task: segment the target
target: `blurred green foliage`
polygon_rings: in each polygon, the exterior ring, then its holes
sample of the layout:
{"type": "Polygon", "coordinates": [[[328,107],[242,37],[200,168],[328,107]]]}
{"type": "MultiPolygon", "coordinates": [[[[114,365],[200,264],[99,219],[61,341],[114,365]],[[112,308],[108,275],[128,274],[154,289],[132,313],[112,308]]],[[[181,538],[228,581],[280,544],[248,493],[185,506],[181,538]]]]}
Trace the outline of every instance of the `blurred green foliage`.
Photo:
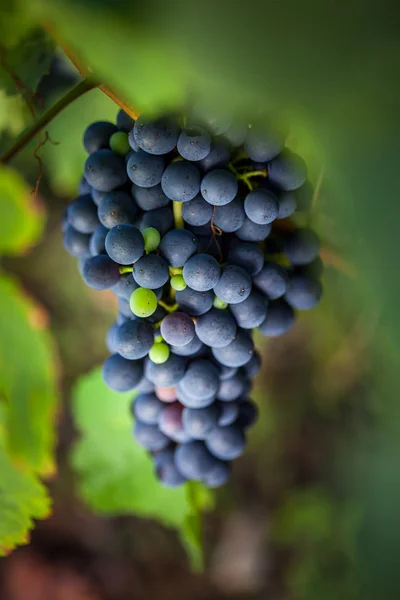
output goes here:
{"type": "Polygon", "coordinates": [[[196,565],[198,565],[202,546],[201,528],[198,527],[199,513],[212,506],[212,497],[210,492],[198,485],[194,485],[194,498],[192,484],[173,489],[164,488],[156,478],[153,462],[149,454],[132,439],[133,422],[130,407],[132,400],[132,393],[118,393],[107,388],[102,378],[101,369],[96,369],[78,381],[73,396],[73,408],[77,426],[81,437],[75,447],[71,462],[79,475],[79,486],[82,497],[96,511],[107,515],[134,514],[149,518],[155,518],[167,526],[178,528],[187,546],[196,565]]]}
{"type": "MultiPolygon", "coordinates": [[[[375,417],[373,433],[365,432],[342,446],[332,478],[342,493],[357,502],[361,517],[349,522],[349,538],[357,545],[350,557],[345,553],[342,588],[333,586],[329,567],[339,562],[335,547],[353,545],[337,536],[336,524],[347,520],[346,511],[334,521],[337,505],[323,493],[296,496],[284,507],[279,540],[296,547],[304,558],[296,572],[290,575],[293,598],[328,597],[334,588],[336,597],[356,598],[360,581],[368,582],[363,589],[364,598],[399,598],[400,584],[396,563],[400,542],[397,525],[400,482],[396,469],[400,450],[399,390],[400,288],[398,273],[398,203],[399,67],[398,10],[395,3],[354,0],[344,3],[311,0],[274,2],[265,0],[197,2],[152,0],[129,2],[55,0],[51,3],[8,0],[0,30],[3,44],[17,49],[11,63],[26,87],[34,87],[48,66],[52,42],[44,35],[41,44],[32,46],[27,64],[18,60],[28,55],[18,44],[35,36],[42,19],[54,26],[64,40],[105,80],[140,110],[155,111],[199,100],[221,108],[235,108],[246,116],[271,107],[291,126],[290,144],[311,163],[314,182],[323,166],[323,185],[312,217],[330,250],[341,253],[351,269],[356,275],[353,283],[342,277],[327,277],[328,293],[322,305],[318,349],[335,346],[344,338],[343,347],[317,383],[320,387],[340,390],[348,375],[343,365],[357,357],[350,356],[346,337],[372,341],[373,350],[363,371],[362,403],[375,417]],[[329,322],[328,302],[336,308],[336,318],[329,322]],[[303,552],[303,530],[309,533],[307,552],[303,552]]],[[[92,376],[78,385],[75,405],[77,420],[84,435],[74,455],[74,462],[81,474],[81,491],[98,510],[140,510],[180,527],[183,521],[173,506],[170,512],[153,502],[154,494],[140,497],[126,462],[117,453],[119,436],[110,454],[108,417],[120,414],[124,435],[122,452],[128,452],[128,418],[125,399],[113,399],[92,376]],[[123,493],[121,479],[107,480],[110,475],[127,477],[128,494],[123,493]],[[94,385],[95,397],[82,395],[89,384],[94,385]],[[97,410],[105,403],[106,415],[97,410]]],[[[79,179],[84,155],[77,142],[86,123],[96,118],[109,118],[114,111],[112,103],[98,92],[96,102],[84,97],[65,111],[50,127],[51,135],[62,145],[44,148],[45,167],[53,189],[70,193],[79,179]]],[[[11,202],[0,244],[7,250],[36,240],[41,225],[20,224],[19,183],[10,188],[9,181],[18,175],[0,171],[0,193],[11,202]]],[[[19,100],[0,95],[0,128],[15,132],[25,117],[19,100]],[[11,120],[3,117],[11,109],[11,120]]],[[[129,445],[130,458],[144,463],[144,480],[151,491],[153,483],[139,449],[129,445]]],[[[31,327],[19,310],[15,332],[31,327]]],[[[187,498],[178,496],[183,514],[188,514],[187,498]]],[[[320,404],[318,410],[334,413],[333,407],[320,404]]],[[[355,349],[362,356],[364,341],[355,349]]],[[[22,409],[15,405],[15,416],[22,409]]]]}

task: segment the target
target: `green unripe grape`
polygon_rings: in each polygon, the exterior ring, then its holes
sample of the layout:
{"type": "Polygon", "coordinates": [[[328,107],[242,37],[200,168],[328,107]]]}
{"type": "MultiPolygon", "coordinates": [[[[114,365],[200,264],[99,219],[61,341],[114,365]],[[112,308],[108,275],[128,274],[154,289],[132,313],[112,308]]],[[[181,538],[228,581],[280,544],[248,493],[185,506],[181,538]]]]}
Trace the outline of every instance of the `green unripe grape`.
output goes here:
{"type": "Polygon", "coordinates": [[[163,337],[160,335],[156,335],[154,338],[154,342],[156,343],[160,343],[163,342],[163,337]]]}
{"type": "Polygon", "coordinates": [[[161,238],[159,231],[153,227],[145,228],[142,234],[144,241],[144,248],[147,253],[155,250],[158,248],[161,238]]]}
{"type": "Polygon", "coordinates": [[[216,296],[214,298],[213,305],[215,308],[220,309],[222,310],[227,308],[228,307],[228,303],[223,301],[216,296]]]}
{"type": "Polygon", "coordinates": [[[176,291],[180,291],[184,290],[187,286],[187,285],[182,275],[178,274],[171,277],[170,282],[171,287],[176,291]]]}
{"type": "Polygon", "coordinates": [[[121,155],[125,155],[131,150],[128,139],[128,134],[124,132],[120,131],[121,132],[116,132],[112,134],[109,141],[109,145],[111,149],[116,153],[121,155]]]}
{"type": "Polygon", "coordinates": [[[155,294],[152,290],[144,288],[139,287],[131,294],[130,301],[130,307],[135,316],[143,318],[151,316],[155,311],[158,305],[157,298],[155,294]]]}
{"type": "Polygon", "coordinates": [[[165,342],[158,342],[153,345],[150,350],[148,355],[151,361],[157,364],[162,364],[168,360],[170,354],[170,350],[168,346],[165,342]]]}

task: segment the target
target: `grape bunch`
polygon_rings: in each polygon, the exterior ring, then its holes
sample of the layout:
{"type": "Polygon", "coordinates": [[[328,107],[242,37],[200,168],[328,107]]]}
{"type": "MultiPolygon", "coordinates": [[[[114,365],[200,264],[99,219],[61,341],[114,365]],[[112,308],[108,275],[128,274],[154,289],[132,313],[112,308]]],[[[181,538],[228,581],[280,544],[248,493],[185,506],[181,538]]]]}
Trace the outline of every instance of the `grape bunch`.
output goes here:
{"type": "Polygon", "coordinates": [[[319,239],[310,228],[297,226],[309,207],[312,194],[303,160],[284,147],[284,138],[265,123],[249,125],[236,121],[168,115],[154,120],[141,116],[135,121],[121,110],[115,124],[108,122],[94,122],[84,132],[83,143],[88,154],[78,196],[67,208],[63,222],[64,245],[69,253],[79,259],[79,268],[86,285],[97,290],[111,289],[118,298],[119,313],[107,334],[107,345],[111,354],[102,367],[106,385],[119,392],[136,391],[132,406],[135,439],[152,454],[157,475],[165,486],[177,486],[189,480],[203,481],[207,487],[218,487],[228,480],[231,462],[245,451],[246,431],[257,418],[257,407],[249,397],[253,379],[261,365],[260,356],[254,347],[252,333],[255,328],[268,337],[278,337],[292,328],[297,311],[312,309],[321,298],[319,239]]]}

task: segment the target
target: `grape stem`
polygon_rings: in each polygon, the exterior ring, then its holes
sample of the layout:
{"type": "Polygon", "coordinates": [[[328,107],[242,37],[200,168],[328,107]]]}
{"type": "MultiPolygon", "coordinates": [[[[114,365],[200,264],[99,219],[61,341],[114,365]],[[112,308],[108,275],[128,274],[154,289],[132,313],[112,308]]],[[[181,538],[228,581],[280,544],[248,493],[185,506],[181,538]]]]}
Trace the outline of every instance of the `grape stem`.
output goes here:
{"type": "Polygon", "coordinates": [[[97,87],[98,85],[93,78],[89,76],[79,83],[73,88],[54,105],[48,109],[27,129],[20,135],[13,146],[0,157],[0,164],[5,164],[8,162],[30,142],[35,136],[38,133],[56,117],[62,110],[87,92],[97,87]]]}
{"type": "Polygon", "coordinates": [[[120,274],[131,273],[133,272],[133,267],[131,266],[120,266],[119,268],[119,272],[120,274]]]}
{"type": "Polygon", "coordinates": [[[182,202],[174,201],[173,202],[173,211],[175,226],[176,229],[183,229],[184,227],[184,223],[182,215],[182,202]]]}
{"type": "Polygon", "coordinates": [[[170,305],[165,302],[161,300],[159,300],[158,303],[161,307],[165,309],[168,313],[174,312],[177,310],[178,306],[178,305],[176,302],[174,305],[170,305]]]}

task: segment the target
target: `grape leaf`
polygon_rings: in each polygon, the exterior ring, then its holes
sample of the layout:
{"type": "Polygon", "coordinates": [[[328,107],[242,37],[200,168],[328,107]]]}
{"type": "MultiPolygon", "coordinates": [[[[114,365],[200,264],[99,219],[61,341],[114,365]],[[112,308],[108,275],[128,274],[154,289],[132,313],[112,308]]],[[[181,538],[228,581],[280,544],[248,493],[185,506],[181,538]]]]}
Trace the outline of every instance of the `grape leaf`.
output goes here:
{"type": "Polygon", "coordinates": [[[96,511],[107,514],[127,514],[131,513],[144,517],[157,519],[167,526],[178,528],[190,551],[191,556],[198,555],[201,551],[201,535],[190,526],[195,514],[198,520],[201,511],[210,507],[211,501],[211,494],[201,486],[196,484],[195,501],[185,485],[175,489],[167,489],[158,482],[154,473],[152,461],[147,452],[136,443],[132,436],[133,422],[130,412],[132,393],[116,393],[107,388],[103,382],[100,369],[96,369],[78,381],[73,394],[73,411],[81,436],[72,454],[72,464],[79,474],[79,491],[86,502],[96,511]]]}
{"type": "Polygon", "coordinates": [[[43,211],[38,200],[31,195],[28,187],[19,173],[13,169],[0,166],[0,220],[2,224],[2,232],[0,238],[0,254],[16,254],[21,253],[37,241],[42,233],[45,220],[43,211]]]}
{"type": "Polygon", "coordinates": [[[6,48],[2,47],[0,66],[0,85],[8,94],[14,94],[17,92],[30,94],[36,91],[38,84],[44,74],[48,73],[55,48],[55,41],[40,27],[36,27],[28,32],[13,46],[6,48]]]}
{"type": "Polygon", "coordinates": [[[13,464],[4,449],[0,445],[0,556],[6,556],[14,547],[28,542],[28,532],[34,526],[33,519],[44,519],[49,515],[50,507],[50,499],[44,486],[32,475],[19,471],[13,464]]]}
{"type": "Polygon", "coordinates": [[[48,474],[54,470],[53,458],[54,434],[53,427],[57,402],[54,351],[48,332],[42,329],[43,314],[33,301],[24,295],[15,282],[3,275],[0,279],[0,312],[3,317],[0,321],[0,372],[1,436],[3,443],[13,460],[35,473],[48,474]]]}

